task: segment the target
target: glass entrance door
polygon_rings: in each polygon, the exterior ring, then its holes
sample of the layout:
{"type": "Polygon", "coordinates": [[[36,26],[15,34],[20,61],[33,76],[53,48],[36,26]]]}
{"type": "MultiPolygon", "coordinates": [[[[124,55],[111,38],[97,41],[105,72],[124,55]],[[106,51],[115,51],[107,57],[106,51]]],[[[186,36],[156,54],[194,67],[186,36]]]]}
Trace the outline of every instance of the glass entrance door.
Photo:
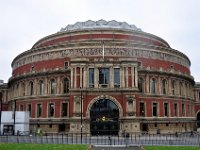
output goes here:
{"type": "Polygon", "coordinates": [[[90,130],[92,135],[118,135],[119,129],[119,110],[116,104],[112,101],[108,99],[101,99],[97,101],[96,101],[91,108],[90,113],[90,130]]]}

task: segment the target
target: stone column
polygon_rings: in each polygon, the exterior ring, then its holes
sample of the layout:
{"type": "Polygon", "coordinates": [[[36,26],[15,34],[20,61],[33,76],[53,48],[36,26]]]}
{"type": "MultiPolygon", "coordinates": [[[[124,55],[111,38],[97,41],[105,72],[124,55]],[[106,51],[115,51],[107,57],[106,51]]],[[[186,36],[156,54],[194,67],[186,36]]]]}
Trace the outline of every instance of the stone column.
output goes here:
{"type": "Polygon", "coordinates": [[[74,84],[74,75],[73,77],[74,72],[73,74],[74,69],[75,68],[71,67],[71,88],[75,87],[73,86],[74,84]]]}
{"type": "Polygon", "coordinates": [[[124,80],[124,68],[125,67],[121,66],[120,71],[120,77],[121,87],[124,88],[125,87],[124,80]]]}
{"type": "Polygon", "coordinates": [[[133,65],[131,68],[132,83],[132,88],[135,87],[136,87],[135,82],[135,67],[133,65]]]}
{"type": "Polygon", "coordinates": [[[135,87],[138,87],[138,75],[137,66],[134,67],[135,73],[134,72],[135,79],[135,87]]]}
{"type": "Polygon", "coordinates": [[[94,87],[96,88],[100,87],[98,86],[99,84],[99,72],[97,67],[95,67],[94,70],[94,85],[95,83],[94,87]]]}
{"type": "Polygon", "coordinates": [[[110,83],[109,84],[111,88],[114,88],[114,68],[112,67],[110,67],[110,83]]]}
{"type": "Polygon", "coordinates": [[[47,77],[45,77],[44,82],[44,90],[45,88],[44,94],[47,95],[48,93],[48,83],[49,85],[47,77]]]}
{"type": "Polygon", "coordinates": [[[156,89],[157,87],[156,94],[161,94],[162,92],[162,82],[160,76],[158,77],[158,81],[156,85],[157,85],[156,89]]]}
{"type": "Polygon", "coordinates": [[[146,89],[146,93],[147,93],[151,92],[149,90],[149,75],[147,73],[146,77],[145,81],[146,80],[145,84],[146,82],[146,87],[145,85],[146,89]]]}
{"type": "Polygon", "coordinates": [[[87,87],[88,79],[88,68],[84,67],[83,78],[83,88],[86,88],[87,87]]]}
{"type": "Polygon", "coordinates": [[[126,69],[125,73],[125,77],[126,81],[125,87],[128,88],[128,67],[124,68],[126,69]]]}
{"type": "Polygon", "coordinates": [[[25,81],[25,96],[29,95],[28,88],[29,90],[29,82],[27,81],[25,81]]]}
{"type": "Polygon", "coordinates": [[[56,93],[59,94],[61,93],[61,87],[60,89],[61,85],[61,81],[60,76],[56,78],[58,79],[55,81],[57,81],[56,84],[57,85],[56,89],[56,93]]]}
{"type": "MultiPolygon", "coordinates": [[[[77,88],[77,67],[74,67],[74,73],[73,71],[74,75],[74,88],[77,88]]],[[[79,87],[78,86],[78,88],[79,88],[79,87]]]]}

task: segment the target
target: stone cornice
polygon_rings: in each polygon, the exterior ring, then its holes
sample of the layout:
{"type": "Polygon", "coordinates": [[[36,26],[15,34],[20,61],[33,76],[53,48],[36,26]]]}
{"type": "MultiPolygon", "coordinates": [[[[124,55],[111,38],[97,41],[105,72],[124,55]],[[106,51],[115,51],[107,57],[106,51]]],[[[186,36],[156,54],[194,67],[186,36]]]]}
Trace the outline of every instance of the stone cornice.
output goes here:
{"type": "Polygon", "coordinates": [[[194,84],[194,80],[193,76],[181,73],[182,72],[169,71],[171,70],[167,71],[161,70],[157,70],[150,68],[152,69],[143,68],[139,68],[138,71],[138,73],[143,73],[148,74],[146,73],[150,74],[161,75],[166,75],[175,77],[182,78],[188,80],[193,84],[194,84]]]}
{"type": "Polygon", "coordinates": [[[11,77],[9,80],[9,84],[11,84],[13,82],[18,81],[22,79],[32,78],[35,77],[44,76],[48,76],[56,74],[56,75],[61,74],[63,74],[71,71],[70,70],[69,68],[67,69],[61,69],[55,70],[57,69],[53,70],[47,70],[39,72],[32,72],[25,74],[20,75],[15,77],[11,77]]]}

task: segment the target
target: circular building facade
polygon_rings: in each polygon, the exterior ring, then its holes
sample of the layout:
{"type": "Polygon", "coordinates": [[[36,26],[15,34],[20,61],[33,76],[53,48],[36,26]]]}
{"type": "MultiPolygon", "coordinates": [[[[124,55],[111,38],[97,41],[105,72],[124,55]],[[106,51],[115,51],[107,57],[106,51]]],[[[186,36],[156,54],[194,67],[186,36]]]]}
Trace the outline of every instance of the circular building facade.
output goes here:
{"type": "Polygon", "coordinates": [[[194,129],[195,122],[193,89],[194,85],[194,80],[190,73],[190,61],[187,56],[180,52],[171,48],[168,43],[159,37],[142,31],[134,25],[130,25],[125,22],[109,21],[101,20],[94,22],[90,20],[85,22],[77,22],[76,24],[67,26],[56,33],[45,37],[36,42],[31,49],[22,53],[15,58],[12,63],[13,72],[8,84],[9,88],[9,109],[25,110],[30,111],[30,129],[34,131],[39,128],[46,132],[60,132],[79,133],[80,131],[94,135],[99,134],[103,135],[108,134],[121,134],[124,132],[140,132],[145,131],[153,133],[159,131],[163,133],[185,131],[189,131],[194,129]]]}

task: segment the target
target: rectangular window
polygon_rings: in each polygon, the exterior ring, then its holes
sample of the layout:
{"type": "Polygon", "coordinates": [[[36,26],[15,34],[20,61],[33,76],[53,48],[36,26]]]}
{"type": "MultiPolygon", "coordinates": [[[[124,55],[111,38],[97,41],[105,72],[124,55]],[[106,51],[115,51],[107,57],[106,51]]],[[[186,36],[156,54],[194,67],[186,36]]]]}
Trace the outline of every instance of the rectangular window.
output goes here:
{"type": "Polygon", "coordinates": [[[153,116],[158,116],[157,109],[157,103],[153,103],[153,116]]]}
{"type": "Polygon", "coordinates": [[[67,117],[68,115],[68,103],[62,103],[62,113],[61,111],[62,115],[61,113],[62,117],[67,117]]]}
{"type": "Polygon", "coordinates": [[[186,105],[182,104],[182,116],[185,116],[185,106],[186,105]]]}
{"type": "Polygon", "coordinates": [[[174,116],[178,116],[178,112],[177,103],[174,103],[174,116]]]}
{"type": "Polygon", "coordinates": [[[109,84],[110,76],[109,72],[109,68],[99,68],[99,84],[105,84],[103,85],[108,84],[109,84]]]}
{"type": "Polygon", "coordinates": [[[27,109],[28,112],[29,110],[29,115],[31,118],[32,110],[31,104],[28,104],[27,109]]]}
{"type": "Polygon", "coordinates": [[[145,106],[143,102],[141,102],[140,105],[140,116],[144,117],[145,115],[145,106]]]}
{"type": "Polygon", "coordinates": [[[114,87],[120,87],[120,68],[114,68],[114,87]]]}
{"type": "Polygon", "coordinates": [[[92,88],[94,87],[94,68],[89,68],[89,87],[92,88]]]}
{"type": "Polygon", "coordinates": [[[53,117],[54,115],[54,103],[49,103],[49,107],[48,114],[49,117],[53,117]]]}
{"type": "Polygon", "coordinates": [[[41,117],[42,113],[42,105],[41,104],[37,104],[37,117],[41,117]]]}
{"type": "Polygon", "coordinates": [[[168,103],[164,103],[164,116],[169,116],[169,108],[168,103]]]}

